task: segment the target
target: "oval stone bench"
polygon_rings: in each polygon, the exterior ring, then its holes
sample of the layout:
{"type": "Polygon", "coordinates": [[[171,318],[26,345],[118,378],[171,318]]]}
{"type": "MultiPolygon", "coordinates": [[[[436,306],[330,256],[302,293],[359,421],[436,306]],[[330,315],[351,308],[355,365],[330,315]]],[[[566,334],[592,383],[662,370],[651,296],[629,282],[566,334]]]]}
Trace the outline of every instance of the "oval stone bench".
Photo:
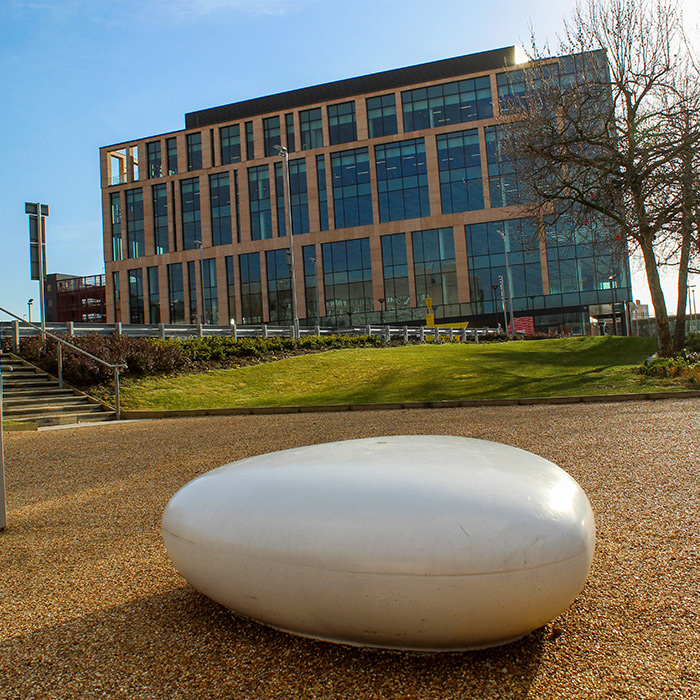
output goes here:
{"type": "Polygon", "coordinates": [[[392,436],[322,444],[252,457],[214,470],[190,482],[172,497],[163,516],[163,536],[172,563],[197,590],[232,610],[288,632],[334,642],[381,647],[429,650],[458,650],[505,644],[547,623],[568,607],[584,585],[593,556],[595,535],[593,515],[587,497],[575,481],[556,465],[534,454],[501,444],[468,438],[441,436],[392,436]]]}

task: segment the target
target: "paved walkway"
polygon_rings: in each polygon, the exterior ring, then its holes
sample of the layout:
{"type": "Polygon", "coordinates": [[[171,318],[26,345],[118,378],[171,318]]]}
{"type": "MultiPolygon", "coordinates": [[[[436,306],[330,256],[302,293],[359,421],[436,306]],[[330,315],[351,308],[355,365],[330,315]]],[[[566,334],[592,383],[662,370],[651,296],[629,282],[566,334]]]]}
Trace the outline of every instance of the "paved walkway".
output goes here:
{"type": "Polygon", "coordinates": [[[8,530],[0,535],[0,696],[3,700],[37,698],[168,698],[275,698],[430,699],[503,698],[508,700],[594,698],[691,698],[700,696],[700,401],[691,399],[650,402],[515,406],[216,417],[134,422],[69,430],[8,433],[5,440],[8,492],[8,530]],[[569,471],[588,493],[597,517],[597,551],[589,582],[572,607],[549,625],[506,647],[470,653],[438,655],[372,651],[325,644],[283,634],[235,616],[192,590],[171,567],[158,529],[163,508],[176,489],[202,472],[257,453],[334,440],[402,433],[456,434],[499,441],[539,453],[569,471]]]}

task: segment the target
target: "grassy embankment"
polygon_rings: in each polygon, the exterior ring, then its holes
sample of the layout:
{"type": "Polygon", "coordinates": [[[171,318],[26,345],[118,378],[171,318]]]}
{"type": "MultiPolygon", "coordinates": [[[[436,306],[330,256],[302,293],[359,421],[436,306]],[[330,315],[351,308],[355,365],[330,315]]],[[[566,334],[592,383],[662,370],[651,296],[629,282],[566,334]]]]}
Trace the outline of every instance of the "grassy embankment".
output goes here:
{"type": "Polygon", "coordinates": [[[387,348],[356,348],[313,354],[250,367],[125,382],[122,397],[123,408],[150,410],[298,405],[368,403],[607,394],[681,389],[686,387],[672,380],[641,377],[632,370],[656,350],[656,339],[615,337],[603,338],[584,337],[508,343],[416,345],[387,348]]]}

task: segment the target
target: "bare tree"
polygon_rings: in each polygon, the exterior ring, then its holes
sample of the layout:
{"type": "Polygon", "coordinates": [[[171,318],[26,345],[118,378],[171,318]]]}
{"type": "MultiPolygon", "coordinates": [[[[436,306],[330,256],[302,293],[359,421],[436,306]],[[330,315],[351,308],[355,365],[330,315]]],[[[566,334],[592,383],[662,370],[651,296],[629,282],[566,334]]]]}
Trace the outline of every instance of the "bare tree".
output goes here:
{"type": "Polygon", "coordinates": [[[642,257],[656,317],[660,355],[668,356],[683,346],[688,272],[694,253],[699,252],[698,150],[700,146],[700,122],[698,118],[698,74],[683,36],[681,15],[671,0],[586,0],[577,7],[558,49],[559,58],[552,59],[532,41],[531,62],[525,65],[523,87],[506,106],[511,118],[506,147],[515,173],[533,213],[544,219],[568,219],[574,232],[623,255],[638,250],[642,257]],[[679,297],[675,338],[671,337],[668,315],[659,272],[665,265],[677,266],[679,297]]]}

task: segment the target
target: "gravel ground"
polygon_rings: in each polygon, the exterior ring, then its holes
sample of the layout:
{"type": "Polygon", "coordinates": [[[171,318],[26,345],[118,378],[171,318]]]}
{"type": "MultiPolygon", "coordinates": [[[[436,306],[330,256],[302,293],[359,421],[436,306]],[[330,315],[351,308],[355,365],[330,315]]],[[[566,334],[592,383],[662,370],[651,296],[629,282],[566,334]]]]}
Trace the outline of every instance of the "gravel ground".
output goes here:
{"type": "Polygon", "coordinates": [[[618,403],[218,417],[125,423],[64,430],[5,434],[9,529],[0,534],[0,698],[151,698],[251,698],[446,699],[700,698],[700,424],[698,400],[618,403]],[[511,645],[484,651],[442,654],[387,652],[326,644],[281,633],[236,616],[192,590],[169,563],[160,534],[160,516],[170,496],[183,484],[205,471],[253,454],[334,440],[403,433],[453,434],[496,440],[538,453],[572,473],[588,494],[597,517],[597,550],[589,582],[572,606],[553,622],[511,645]]]}

